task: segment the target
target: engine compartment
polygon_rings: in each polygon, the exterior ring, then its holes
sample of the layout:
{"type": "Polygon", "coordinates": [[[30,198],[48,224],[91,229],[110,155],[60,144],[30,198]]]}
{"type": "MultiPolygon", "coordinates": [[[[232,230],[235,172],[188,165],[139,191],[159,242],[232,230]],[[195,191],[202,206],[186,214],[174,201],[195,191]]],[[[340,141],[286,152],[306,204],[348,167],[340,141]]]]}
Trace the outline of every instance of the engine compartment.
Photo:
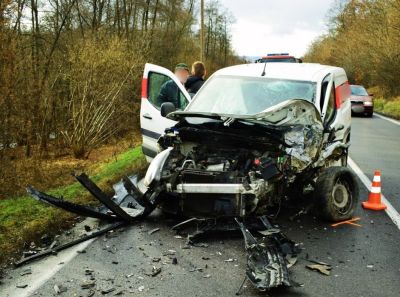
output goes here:
{"type": "Polygon", "coordinates": [[[234,118],[212,115],[176,113],[180,120],[174,127],[166,129],[165,133],[158,141],[161,151],[152,162],[145,178],[146,186],[150,188],[153,181],[165,187],[166,194],[176,199],[175,208],[189,216],[238,216],[243,217],[251,213],[264,215],[269,207],[275,206],[290,195],[296,183],[299,194],[304,190],[298,185],[309,185],[314,174],[331,160],[334,151],[342,152],[342,142],[335,142],[331,145],[327,140],[322,124],[316,113],[315,107],[307,103],[295,101],[295,104],[289,105],[275,113],[270,112],[258,117],[234,118]],[[268,117],[269,123],[263,119],[268,117]],[[189,205],[193,205],[188,212],[189,205]]]}
{"type": "Polygon", "coordinates": [[[293,175],[289,166],[290,160],[282,148],[283,146],[275,145],[273,151],[263,151],[249,148],[245,142],[244,147],[234,147],[225,145],[222,141],[217,141],[213,144],[187,141],[182,140],[180,134],[174,133],[166,136],[174,139],[163,140],[174,145],[165,163],[161,173],[160,181],[165,183],[167,191],[171,196],[167,206],[170,210],[173,204],[175,209],[170,211],[175,213],[180,212],[187,216],[200,215],[208,217],[212,216],[244,216],[249,213],[256,212],[264,213],[266,208],[272,206],[279,202],[281,195],[278,195],[286,186],[289,181],[288,176],[293,175]],[[176,198],[176,203],[170,203],[176,198]]]}

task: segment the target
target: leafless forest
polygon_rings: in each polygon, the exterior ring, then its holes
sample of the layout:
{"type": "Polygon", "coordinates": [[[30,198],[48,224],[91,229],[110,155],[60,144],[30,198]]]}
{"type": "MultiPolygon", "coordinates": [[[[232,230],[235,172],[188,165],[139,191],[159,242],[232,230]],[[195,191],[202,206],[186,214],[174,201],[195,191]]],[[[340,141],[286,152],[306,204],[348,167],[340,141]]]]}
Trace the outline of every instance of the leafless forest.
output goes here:
{"type": "MultiPolygon", "coordinates": [[[[189,0],[0,0],[0,179],[5,181],[21,171],[30,171],[42,160],[68,154],[76,158],[84,159],[98,146],[110,140],[138,134],[138,116],[141,78],[144,65],[147,61],[172,69],[177,62],[191,63],[200,58],[199,18],[199,1],[189,0]],[[36,160],[35,164],[16,166],[15,159],[36,160]]],[[[207,1],[205,12],[205,62],[210,73],[219,68],[239,62],[232,49],[230,41],[230,28],[234,17],[216,1],[207,1]]]]}

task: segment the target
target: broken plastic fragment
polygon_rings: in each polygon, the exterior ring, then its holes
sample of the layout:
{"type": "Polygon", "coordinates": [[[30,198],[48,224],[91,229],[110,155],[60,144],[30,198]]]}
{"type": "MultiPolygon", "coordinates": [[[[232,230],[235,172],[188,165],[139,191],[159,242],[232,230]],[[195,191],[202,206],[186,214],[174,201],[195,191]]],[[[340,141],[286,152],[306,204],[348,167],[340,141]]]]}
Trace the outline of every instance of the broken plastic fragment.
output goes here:
{"type": "Polygon", "coordinates": [[[243,223],[236,219],[244,237],[247,256],[246,274],[248,278],[257,289],[261,291],[265,291],[271,288],[282,285],[291,286],[287,265],[284,256],[290,254],[294,255],[296,250],[294,243],[290,241],[279,232],[268,232],[269,230],[274,229],[267,219],[264,217],[259,218],[265,227],[268,235],[260,242],[253,236],[243,223]]]}
{"type": "Polygon", "coordinates": [[[308,269],[320,272],[320,273],[329,276],[330,274],[330,270],[333,268],[329,265],[325,264],[311,264],[306,266],[308,269]]]}

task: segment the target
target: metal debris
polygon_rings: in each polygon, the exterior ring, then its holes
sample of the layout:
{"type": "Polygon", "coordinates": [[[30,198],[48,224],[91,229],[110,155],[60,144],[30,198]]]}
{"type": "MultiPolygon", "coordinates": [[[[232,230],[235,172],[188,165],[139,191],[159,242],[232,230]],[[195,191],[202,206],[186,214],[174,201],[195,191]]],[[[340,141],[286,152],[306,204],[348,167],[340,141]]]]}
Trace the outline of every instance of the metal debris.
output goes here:
{"type": "Polygon", "coordinates": [[[151,230],[147,233],[150,235],[159,231],[160,231],[160,228],[156,228],[151,230]]]}
{"type": "Polygon", "coordinates": [[[296,264],[298,259],[297,256],[291,255],[287,255],[286,258],[287,264],[287,268],[290,268],[296,264]]]}
{"type": "Polygon", "coordinates": [[[31,268],[29,268],[24,270],[19,274],[22,276],[30,274],[32,274],[32,272],[31,268]]]}
{"type": "Polygon", "coordinates": [[[110,288],[101,290],[101,294],[105,295],[112,292],[116,290],[114,287],[112,287],[110,288]]]}
{"type": "Polygon", "coordinates": [[[67,287],[63,286],[64,285],[59,285],[55,284],[54,287],[53,287],[56,294],[60,294],[67,291],[67,287]]]}
{"type": "Polygon", "coordinates": [[[161,271],[161,267],[157,267],[153,266],[152,269],[151,276],[153,277],[158,275],[161,271]]]}
{"type": "Polygon", "coordinates": [[[81,284],[81,288],[84,289],[89,289],[95,286],[96,282],[93,280],[87,281],[89,280],[84,280],[81,284]]]}
{"type": "Polygon", "coordinates": [[[174,250],[169,250],[165,252],[164,251],[163,256],[170,256],[171,254],[171,256],[176,254],[176,251],[174,250]]]}
{"type": "Polygon", "coordinates": [[[21,288],[22,289],[27,287],[29,285],[25,284],[17,284],[16,286],[17,288],[21,288]]]}

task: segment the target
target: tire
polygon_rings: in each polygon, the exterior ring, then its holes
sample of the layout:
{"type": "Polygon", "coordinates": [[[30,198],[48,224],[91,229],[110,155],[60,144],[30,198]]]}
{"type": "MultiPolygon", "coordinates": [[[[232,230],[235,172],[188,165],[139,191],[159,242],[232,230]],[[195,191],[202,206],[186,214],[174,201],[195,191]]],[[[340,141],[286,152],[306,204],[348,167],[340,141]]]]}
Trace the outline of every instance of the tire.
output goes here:
{"type": "Polygon", "coordinates": [[[322,219],[335,222],[350,219],[358,202],[359,190],[357,182],[352,172],[347,167],[330,167],[328,168],[324,168],[317,179],[314,192],[314,201],[316,208],[316,214],[322,219]]]}

